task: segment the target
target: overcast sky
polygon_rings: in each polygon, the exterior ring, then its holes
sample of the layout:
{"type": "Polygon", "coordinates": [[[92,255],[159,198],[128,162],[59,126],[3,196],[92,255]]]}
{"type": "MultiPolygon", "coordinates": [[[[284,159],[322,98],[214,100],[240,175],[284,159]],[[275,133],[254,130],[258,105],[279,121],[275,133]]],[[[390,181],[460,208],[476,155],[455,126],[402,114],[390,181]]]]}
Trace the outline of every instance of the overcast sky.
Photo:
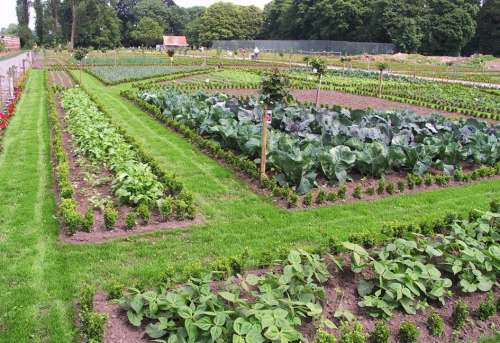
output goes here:
{"type": "MultiPolygon", "coordinates": [[[[1,4],[0,15],[0,28],[8,26],[11,23],[17,23],[17,20],[15,8],[16,4],[16,0],[0,0],[1,4]]],[[[218,1],[216,0],[173,0],[180,6],[186,7],[195,6],[208,6],[213,3],[218,1]]],[[[231,2],[236,4],[245,5],[255,5],[263,8],[266,3],[270,2],[270,0],[224,0],[227,2],[231,2]]],[[[30,27],[33,27],[33,23],[34,19],[31,19],[30,27]]]]}

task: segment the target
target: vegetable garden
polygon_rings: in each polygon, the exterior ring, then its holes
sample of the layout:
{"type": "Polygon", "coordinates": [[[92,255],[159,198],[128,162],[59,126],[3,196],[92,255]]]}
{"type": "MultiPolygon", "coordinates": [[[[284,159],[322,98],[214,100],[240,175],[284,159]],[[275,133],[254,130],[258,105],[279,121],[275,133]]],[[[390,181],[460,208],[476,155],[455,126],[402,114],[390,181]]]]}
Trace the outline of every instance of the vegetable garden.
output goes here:
{"type": "MultiPolygon", "coordinates": [[[[420,115],[405,110],[351,109],[336,105],[301,103],[289,96],[290,89],[337,90],[378,97],[381,75],[347,71],[315,73],[310,70],[268,70],[257,62],[248,62],[245,69],[237,59],[214,68],[201,66],[203,59],[175,56],[172,66],[166,55],[154,54],[116,56],[93,52],[81,70],[62,64],[49,66],[50,71],[30,71],[5,134],[0,157],[0,193],[13,200],[0,208],[0,266],[4,272],[0,283],[6,290],[0,297],[0,339],[24,341],[31,334],[49,341],[112,342],[315,342],[432,342],[498,339],[499,315],[500,133],[497,91],[384,75],[383,97],[463,114],[458,116],[420,115]],[[256,96],[235,96],[217,92],[229,88],[237,90],[251,88],[256,96]],[[23,275],[30,287],[24,287],[18,276],[23,275]]],[[[210,55],[208,65],[219,65],[222,59],[210,55]]]]}

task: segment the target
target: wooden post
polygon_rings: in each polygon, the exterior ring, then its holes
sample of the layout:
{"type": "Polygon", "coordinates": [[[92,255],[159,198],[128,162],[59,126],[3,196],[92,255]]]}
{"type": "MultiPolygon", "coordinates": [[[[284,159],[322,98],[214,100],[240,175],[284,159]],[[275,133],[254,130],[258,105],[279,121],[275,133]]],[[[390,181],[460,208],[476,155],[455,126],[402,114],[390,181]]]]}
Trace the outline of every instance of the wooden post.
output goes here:
{"type": "Polygon", "coordinates": [[[383,70],[380,70],[379,81],[379,98],[381,98],[382,94],[382,88],[383,74],[383,70]]]}
{"type": "Polygon", "coordinates": [[[261,155],[260,172],[260,176],[261,182],[264,177],[265,177],[266,173],[266,157],[267,151],[266,147],[267,143],[267,104],[264,103],[263,113],[262,120],[262,125],[261,146],[261,155]]]}
{"type": "Polygon", "coordinates": [[[319,97],[321,86],[322,80],[322,76],[320,73],[319,77],[317,90],[316,99],[316,107],[320,106],[319,105],[319,97]]]}

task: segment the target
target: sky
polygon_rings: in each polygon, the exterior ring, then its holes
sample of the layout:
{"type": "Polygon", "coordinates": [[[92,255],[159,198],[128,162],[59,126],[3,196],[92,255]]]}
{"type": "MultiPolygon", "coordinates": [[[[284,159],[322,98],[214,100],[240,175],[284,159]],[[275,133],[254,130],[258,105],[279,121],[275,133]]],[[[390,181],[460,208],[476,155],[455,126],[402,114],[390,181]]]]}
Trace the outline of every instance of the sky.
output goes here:
{"type": "MultiPolygon", "coordinates": [[[[8,26],[11,23],[17,23],[16,11],[15,10],[16,4],[16,0],[0,0],[1,5],[0,16],[0,28],[8,26]]],[[[183,7],[200,6],[208,6],[215,2],[219,0],[174,0],[176,4],[183,7]]],[[[266,3],[270,2],[270,0],[224,0],[227,2],[231,2],[236,4],[245,5],[255,5],[259,7],[263,8],[266,3]]],[[[34,18],[29,21],[31,21],[30,26],[33,27],[34,18]]]]}

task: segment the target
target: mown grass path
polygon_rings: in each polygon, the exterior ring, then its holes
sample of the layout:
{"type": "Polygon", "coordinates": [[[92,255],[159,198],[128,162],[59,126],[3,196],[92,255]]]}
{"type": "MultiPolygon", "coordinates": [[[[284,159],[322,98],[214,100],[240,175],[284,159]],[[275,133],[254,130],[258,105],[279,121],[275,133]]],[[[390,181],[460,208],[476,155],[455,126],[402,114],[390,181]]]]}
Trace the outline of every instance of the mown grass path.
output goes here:
{"type": "Polygon", "coordinates": [[[105,289],[114,279],[127,284],[154,285],[166,277],[168,270],[181,270],[198,267],[215,258],[237,256],[247,248],[250,256],[247,266],[254,264],[266,253],[273,255],[277,249],[300,246],[316,247],[325,244],[329,236],[344,238],[354,232],[372,232],[376,234],[385,222],[412,222],[417,218],[424,219],[443,216],[446,212],[463,212],[476,207],[485,207],[491,197],[500,197],[500,181],[486,181],[459,188],[447,188],[413,195],[392,197],[377,201],[327,207],[313,210],[289,212],[275,207],[267,198],[255,194],[229,171],[203,154],[192,149],[191,145],[119,96],[120,87],[106,87],[88,75],[84,74],[84,85],[99,101],[112,116],[113,121],[121,126],[167,169],[174,171],[189,190],[193,191],[200,211],[206,217],[206,224],[189,228],[163,232],[95,245],[74,245],[58,243],[58,229],[54,216],[54,199],[51,193],[51,182],[45,91],[42,72],[32,71],[25,92],[3,142],[4,150],[0,155],[0,262],[0,342],[71,342],[74,337],[72,302],[81,283],[90,281],[105,289]]]}

